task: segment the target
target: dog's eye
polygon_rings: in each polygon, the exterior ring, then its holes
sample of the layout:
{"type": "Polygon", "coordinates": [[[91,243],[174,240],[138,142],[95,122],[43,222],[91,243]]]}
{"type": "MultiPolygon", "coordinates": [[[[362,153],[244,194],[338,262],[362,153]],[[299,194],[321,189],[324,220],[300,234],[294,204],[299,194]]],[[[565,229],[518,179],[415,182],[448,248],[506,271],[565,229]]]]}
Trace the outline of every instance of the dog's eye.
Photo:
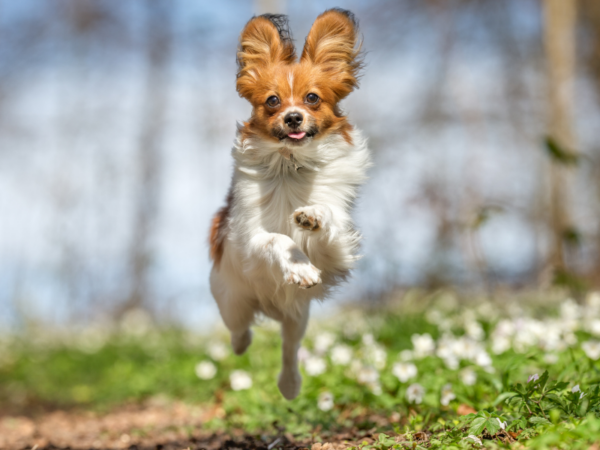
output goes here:
{"type": "Polygon", "coordinates": [[[267,99],[266,104],[270,107],[275,107],[279,105],[280,103],[280,101],[278,97],[276,96],[271,96],[267,99]]]}
{"type": "Polygon", "coordinates": [[[319,96],[313,93],[309,93],[306,97],[306,101],[307,103],[314,104],[318,102],[319,100],[319,96]]]}

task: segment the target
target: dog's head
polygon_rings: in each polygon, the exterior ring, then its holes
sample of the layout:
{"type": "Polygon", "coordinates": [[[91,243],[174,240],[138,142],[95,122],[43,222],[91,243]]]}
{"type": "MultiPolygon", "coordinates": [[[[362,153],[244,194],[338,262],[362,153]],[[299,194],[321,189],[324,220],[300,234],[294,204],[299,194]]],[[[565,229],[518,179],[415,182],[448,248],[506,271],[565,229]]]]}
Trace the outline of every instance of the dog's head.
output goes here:
{"type": "Polygon", "coordinates": [[[303,51],[298,62],[287,21],[287,17],[282,15],[266,15],[255,17],[248,22],[240,36],[240,46],[237,56],[239,70],[237,76],[237,91],[253,105],[252,117],[246,126],[249,133],[282,145],[300,147],[332,133],[338,133],[348,140],[349,125],[339,109],[338,103],[356,87],[361,61],[359,57],[360,45],[357,41],[358,28],[352,12],[332,8],[320,15],[314,23],[307,37],[303,51]]]}

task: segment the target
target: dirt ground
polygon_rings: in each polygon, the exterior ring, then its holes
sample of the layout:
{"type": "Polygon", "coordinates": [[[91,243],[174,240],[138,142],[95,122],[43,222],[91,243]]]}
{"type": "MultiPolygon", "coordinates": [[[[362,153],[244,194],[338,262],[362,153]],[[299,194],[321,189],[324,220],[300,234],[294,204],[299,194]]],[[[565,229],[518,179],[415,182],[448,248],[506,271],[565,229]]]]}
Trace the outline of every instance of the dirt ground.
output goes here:
{"type": "Polygon", "coordinates": [[[87,449],[150,449],[155,450],[208,449],[238,449],[242,450],[263,449],[269,450],[284,449],[339,450],[347,448],[350,444],[365,441],[371,442],[373,438],[369,432],[348,431],[329,433],[325,430],[320,430],[319,436],[330,443],[318,443],[310,440],[299,441],[289,434],[283,432],[277,435],[251,435],[240,432],[233,435],[206,432],[202,430],[203,422],[221,411],[209,410],[180,403],[160,404],[151,404],[123,407],[103,414],[86,411],[48,411],[31,414],[8,413],[0,415],[0,450],[87,449]]]}

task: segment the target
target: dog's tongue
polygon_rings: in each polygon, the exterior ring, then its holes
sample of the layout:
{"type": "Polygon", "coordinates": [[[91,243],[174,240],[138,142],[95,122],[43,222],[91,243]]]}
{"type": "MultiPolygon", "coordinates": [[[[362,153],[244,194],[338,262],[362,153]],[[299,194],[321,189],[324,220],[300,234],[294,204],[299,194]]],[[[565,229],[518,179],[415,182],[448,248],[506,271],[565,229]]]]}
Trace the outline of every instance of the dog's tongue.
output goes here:
{"type": "Polygon", "coordinates": [[[296,139],[302,139],[306,134],[306,133],[302,131],[302,132],[293,133],[289,133],[288,136],[289,138],[296,139]]]}

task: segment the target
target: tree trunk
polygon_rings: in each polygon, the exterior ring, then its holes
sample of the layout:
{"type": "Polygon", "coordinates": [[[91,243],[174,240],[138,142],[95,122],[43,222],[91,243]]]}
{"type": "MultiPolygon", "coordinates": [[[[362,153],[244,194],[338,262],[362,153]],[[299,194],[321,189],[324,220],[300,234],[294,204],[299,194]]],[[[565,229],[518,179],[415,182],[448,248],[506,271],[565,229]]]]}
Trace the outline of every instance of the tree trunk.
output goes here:
{"type": "Polygon", "coordinates": [[[161,152],[167,97],[167,89],[168,65],[171,47],[171,16],[172,4],[162,0],[155,0],[146,3],[146,36],[148,60],[144,91],[141,130],[138,153],[139,180],[138,180],[136,208],[134,219],[130,252],[130,285],[129,292],[124,302],[119,307],[116,313],[118,319],[129,310],[143,308],[149,293],[148,284],[148,273],[152,259],[151,239],[159,213],[158,200],[160,189],[162,156],[161,152]]]}
{"type": "MultiPolygon", "coordinates": [[[[548,136],[558,143],[560,147],[573,152],[575,141],[572,120],[573,83],[575,68],[575,46],[576,0],[544,0],[544,45],[547,64],[548,100],[548,136]]],[[[554,278],[557,274],[566,272],[565,247],[565,234],[573,225],[569,206],[573,172],[572,168],[555,158],[551,158],[548,166],[549,196],[549,222],[551,233],[550,250],[546,266],[547,272],[554,278]]]]}

